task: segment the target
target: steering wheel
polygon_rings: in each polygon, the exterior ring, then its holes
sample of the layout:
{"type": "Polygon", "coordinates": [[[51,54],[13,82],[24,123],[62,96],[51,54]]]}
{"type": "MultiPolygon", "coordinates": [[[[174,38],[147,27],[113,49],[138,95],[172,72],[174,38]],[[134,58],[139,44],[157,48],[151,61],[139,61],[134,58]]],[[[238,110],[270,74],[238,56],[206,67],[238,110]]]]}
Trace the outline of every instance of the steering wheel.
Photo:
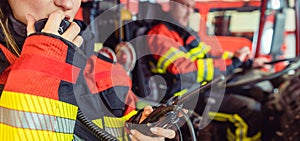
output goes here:
{"type": "MultiPolygon", "coordinates": [[[[243,75],[247,75],[255,73],[255,68],[253,68],[246,70],[239,71],[234,73],[227,76],[226,75],[226,80],[227,84],[226,84],[225,88],[235,88],[248,85],[253,85],[260,82],[277,78],[287,73],[292,70],[296,70],[296,69],[300,68],[300,56],[296,56],[298,57],[286,59],[276,60],[270,62],[264,63],[267,64],[275,64],[281,62],[288,61],[289,63],[282,71],[268,74],[269,75],[264,75],[261,77],[255,77],[251,76],[245,79],[235,80],[237,81],[231,81],[237,76],[243,75]]],[[[263,74],[261,73],[260,73],[261,75],[263,74]]]]}

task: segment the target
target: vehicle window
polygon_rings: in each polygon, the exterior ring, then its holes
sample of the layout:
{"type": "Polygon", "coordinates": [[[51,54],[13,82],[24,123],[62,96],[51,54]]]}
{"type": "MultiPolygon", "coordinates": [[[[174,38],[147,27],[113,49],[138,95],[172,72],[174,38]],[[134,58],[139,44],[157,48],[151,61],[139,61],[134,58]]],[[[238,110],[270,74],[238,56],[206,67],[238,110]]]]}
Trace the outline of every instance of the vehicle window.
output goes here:
{"type": "Polygon", "coordinates": [[[248,40],[252,40],[255,32],[258,30],[259,24],[259,20],[260,12],[258,8],[256,9],[251,9],[251,11],[242,11],[237,8],[227,8],[225,9],[211,9],[207,16],[207,34],[210,35],[227,36],[244,37],[250,39],[248,40]]]}

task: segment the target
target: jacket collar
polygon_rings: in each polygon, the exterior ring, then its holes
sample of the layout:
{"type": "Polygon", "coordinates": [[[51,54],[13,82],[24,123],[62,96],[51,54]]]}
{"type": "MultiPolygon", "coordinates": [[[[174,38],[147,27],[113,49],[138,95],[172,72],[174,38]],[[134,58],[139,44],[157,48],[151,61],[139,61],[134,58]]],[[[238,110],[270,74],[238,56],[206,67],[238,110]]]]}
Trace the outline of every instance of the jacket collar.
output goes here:
{"type": "Polygon", "coordinates": [[[9,27],[17,44],[20,49],[22,49],[22,47],[26,37],[27,37],[27,29],[26,25],[18,21],[11,15],[10,17],[9,15],[9,22],[11,26],[9,27]]]}

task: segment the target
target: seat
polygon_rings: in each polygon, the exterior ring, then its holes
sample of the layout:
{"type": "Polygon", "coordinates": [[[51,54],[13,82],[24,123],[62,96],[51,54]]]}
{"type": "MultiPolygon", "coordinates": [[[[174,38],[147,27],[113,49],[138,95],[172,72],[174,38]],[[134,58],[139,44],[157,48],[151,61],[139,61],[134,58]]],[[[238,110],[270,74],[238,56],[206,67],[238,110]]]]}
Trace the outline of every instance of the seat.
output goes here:
{"type": "Polygon", "coordinates": [[[134,26],[138,27],[134,32],[133,37],[131,37],[131,41],[136,51],[137,59],[135,67],[132,73],[133,89],[137,96],[138,96],[145,100],[155,102],[159,102],[165,96],[162,94],[166,93],[166,88],[167,88],[165,80],[161,76],[153,74],[151,71],[150,64],[149,64],[152,56],[150,56],[151,52],[148,48],[148,45],[146,39],[146,34],[149,29],[156,23],[156,21],[162,18],[161,16],[163,12],[160,4],[147,2],[139,2],[139,11],[137,15],[137,20],[133,22],[134,26]]]}

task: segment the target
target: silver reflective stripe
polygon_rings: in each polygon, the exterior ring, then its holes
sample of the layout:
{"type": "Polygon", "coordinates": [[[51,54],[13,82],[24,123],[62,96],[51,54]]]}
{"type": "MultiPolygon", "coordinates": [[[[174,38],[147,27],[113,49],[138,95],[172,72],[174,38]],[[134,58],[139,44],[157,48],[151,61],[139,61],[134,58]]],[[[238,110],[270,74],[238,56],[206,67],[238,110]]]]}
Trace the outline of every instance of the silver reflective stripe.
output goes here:
{"type": "Polygon", "coordinates": [[[18,128],[23,128],[27,129],[38,130],[53,131],[61,133],[69,133],[67,134],[73,133],[75,124],[75,121],[73,120],[68,119],[54,116],[47,115],[35,113],[13,110],[2,107],[0,107],[0,114],[1,112],[0,119],[0,123],[1,123],[18,128]]]}
{"type": "Polygon", "coordinates": [[[204,69],[203,80],[206,80],[207,76],[208,71],[207,73],[208,70],[206,69],[208,69],[207,66],[208,68],[207,61],[208,60],[204,59],[204,69]]]}
{"type": "Polygon", "coordinates": [[[57,117],[55,126],[54,130],[55,132],[66,133],[72,134],[74,132],[75,120],[66,119],[66,118],[57,117]]]}
{"type": "Polygon", "coordinates": [[[74,134],[73,139],[72,141],[86,141],[82,139],[81,138],[74,134]]]}
{"type": "Polygon", "coordinates": [[[123,137],[124,128],[117,128],[105,127],[105,130],[109,133],[113,135],[118,138],[119,137],[123,137]]]}

